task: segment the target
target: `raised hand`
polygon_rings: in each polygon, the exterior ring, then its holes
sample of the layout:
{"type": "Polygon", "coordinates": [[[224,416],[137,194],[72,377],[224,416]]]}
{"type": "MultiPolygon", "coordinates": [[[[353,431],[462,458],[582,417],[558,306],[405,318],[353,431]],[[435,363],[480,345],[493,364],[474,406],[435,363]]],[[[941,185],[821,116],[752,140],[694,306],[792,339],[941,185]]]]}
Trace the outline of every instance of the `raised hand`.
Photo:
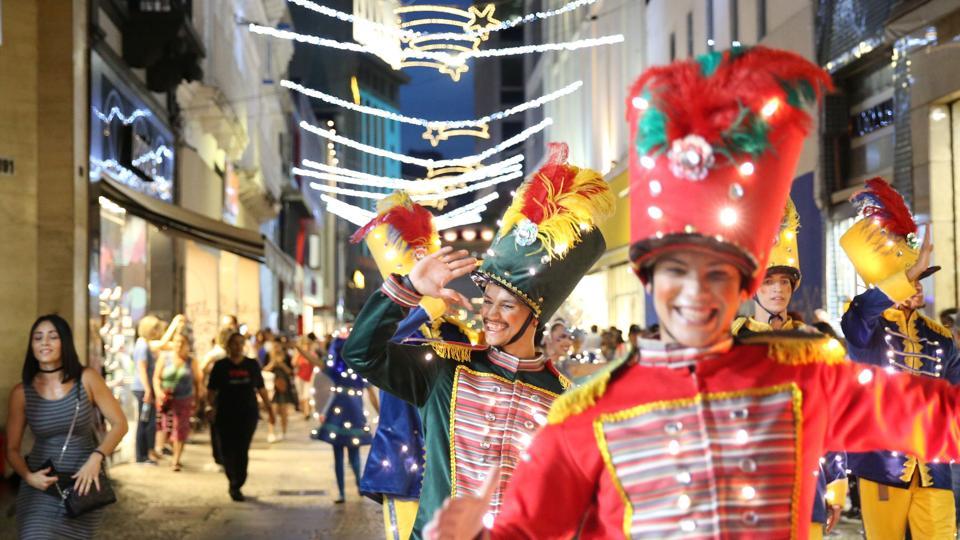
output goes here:
{"type": "Polygon", "coordinates": [[[929,267],[933,248],[932,235],[932,223],[928,223],[925,228],[924,238],[920,250],[917,262],[906,271],[907,278],[912,282],[916,281],[922,272],[929,267]]]}
{"type": "Polygon", "coordinates": [[[454,251],[452,247],[446,246],[418,261],[411,270],[408,277],[419,294],[444,299],[448,304],[459,304],[469,310],[473,308],[467,298],[455,290],[446,288],[446,284],[455,279],[468,274],[475,268],[477,260],[470,256],[467,250],[454,251]]]}
{"type": "Polygon", "coordinates": [[[499,467],[495,467],[490,470],[484,483],[481,488],[479,496],[464,496],[453,499],[447,499],[424,530],[424,537],[428,540],[475,540],[483,531],[483,517],[487,512],[491,501],[499,483],[500,473],[499,467]]]}

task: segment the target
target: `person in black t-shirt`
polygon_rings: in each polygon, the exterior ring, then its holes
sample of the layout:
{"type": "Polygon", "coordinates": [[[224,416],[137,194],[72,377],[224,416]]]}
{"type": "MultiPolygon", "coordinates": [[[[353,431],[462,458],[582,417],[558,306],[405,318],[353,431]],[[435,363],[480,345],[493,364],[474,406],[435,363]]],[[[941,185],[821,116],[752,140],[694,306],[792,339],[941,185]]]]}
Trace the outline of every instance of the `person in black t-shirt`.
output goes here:
{"type": "MultiPolygon", "coordinates": [[[[244,337],[239,333],[233,333],[227,341],[228,357],[217,361],[210,372],[207,397],[208,401],[207,413],[214,425],[213,436],[218,437],[224,469],[229,482],[229,495],[235,502],[245,500],[241,490],[247,477],[248,454],[259,416],[257,394],[265,405],[270,403],[264,384],[259,364],[256,360],[243,357],[244,337]]],[[[267,406],[271,423],[275,423],[274,412],[267,406]]]]}

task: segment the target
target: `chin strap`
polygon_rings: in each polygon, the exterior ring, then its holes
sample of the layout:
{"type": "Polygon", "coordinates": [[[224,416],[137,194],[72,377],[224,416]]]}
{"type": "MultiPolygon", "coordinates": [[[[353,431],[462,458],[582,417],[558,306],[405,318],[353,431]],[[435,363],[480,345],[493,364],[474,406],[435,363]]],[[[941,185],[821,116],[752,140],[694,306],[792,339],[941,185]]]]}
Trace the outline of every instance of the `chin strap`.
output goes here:
{"type": "Polygon", "coordinates": [[[771,324],[775,320],[779,320],[783,325],[786,321],[782,313],[776,313],[768,309],[763,305],[759,299],[759,297],[755,294],[753,297],[754,302],[764,310],[768,315],[768,319],[767,324],[771,324]]]}
{"type": "Polygon", "coordinates": [[[511,345],[517,341],[523,336],[534,319],[534,315],[532,309],[528,315],[525,321],[521,327],[518,331],[503,347],[511,345]]]}

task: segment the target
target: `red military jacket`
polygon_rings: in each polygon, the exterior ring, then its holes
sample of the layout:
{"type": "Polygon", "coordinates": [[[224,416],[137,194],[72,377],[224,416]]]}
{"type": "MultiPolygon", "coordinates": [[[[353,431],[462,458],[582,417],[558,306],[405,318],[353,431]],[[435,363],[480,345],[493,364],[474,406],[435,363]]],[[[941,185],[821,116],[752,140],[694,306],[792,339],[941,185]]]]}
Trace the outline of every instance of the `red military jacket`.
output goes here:
{"type": "Polygon", "coordinates": [[[858,364],[842,363],[842,347],[834,340],[812,339],[798,340],[758,336],[767,342],[734,345],[729,341],[709,350],[667,349],[660,343],[644,342],[638,354],[555,401],[547,426],[537,434],[514,475],[491,533],[492,538],[569,538],[579,531],[581,539],[618,538],[807,538],[819,459],[827,450],[863,451],[884,448],[919,454],[928,460],[958,457],[960,391],[940,380],[914,377],[858,364]]]}

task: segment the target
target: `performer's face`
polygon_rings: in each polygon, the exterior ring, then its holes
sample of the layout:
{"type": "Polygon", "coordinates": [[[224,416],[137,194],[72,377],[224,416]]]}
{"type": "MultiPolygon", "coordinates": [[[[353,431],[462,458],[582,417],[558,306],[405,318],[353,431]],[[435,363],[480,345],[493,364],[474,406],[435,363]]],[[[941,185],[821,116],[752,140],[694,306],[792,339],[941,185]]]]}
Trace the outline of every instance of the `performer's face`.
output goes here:
{"type": "Polygon", "coordinates": [[[740,303],[746,299],[746,293],[741,286],[741,273],[729,258],[709,249],[684,247],[664,254],[654,263],[652,279],[646,287],[653,297],[655,309],[660,321],[662,341],[682,344],[689,347],[704,347],[716,344],[730,336],[730,326],[740,303]]]}
{"type": "MultiPolygon", "coordinates": [[[[505,344],[519,332],[531,310],[506,289],[494,284],[487,284],[484,289],[483,302],[480,312],[483,321],[484,335],[487,344],[494,346],[500,346],[505,344]]],[[[532,324],[528,327],[528,331],[536,328],[536,324],[532,324]]]]}
{"type": "Polygon", "coordinates": [[[775,273],[767,275],[757,292],[757,297],[763,307],[776,314],[784,312],[789,304],[792,296],[792,283],[787,275],[779,273],[775,273]]]}
{"type": "Polygon", "coordinates": [[[914,282],[916,293],[898,305],[898,307],[904,310],[916,310],[924,307],[924,298],[922,285],[918,282],[914,282]]]}

